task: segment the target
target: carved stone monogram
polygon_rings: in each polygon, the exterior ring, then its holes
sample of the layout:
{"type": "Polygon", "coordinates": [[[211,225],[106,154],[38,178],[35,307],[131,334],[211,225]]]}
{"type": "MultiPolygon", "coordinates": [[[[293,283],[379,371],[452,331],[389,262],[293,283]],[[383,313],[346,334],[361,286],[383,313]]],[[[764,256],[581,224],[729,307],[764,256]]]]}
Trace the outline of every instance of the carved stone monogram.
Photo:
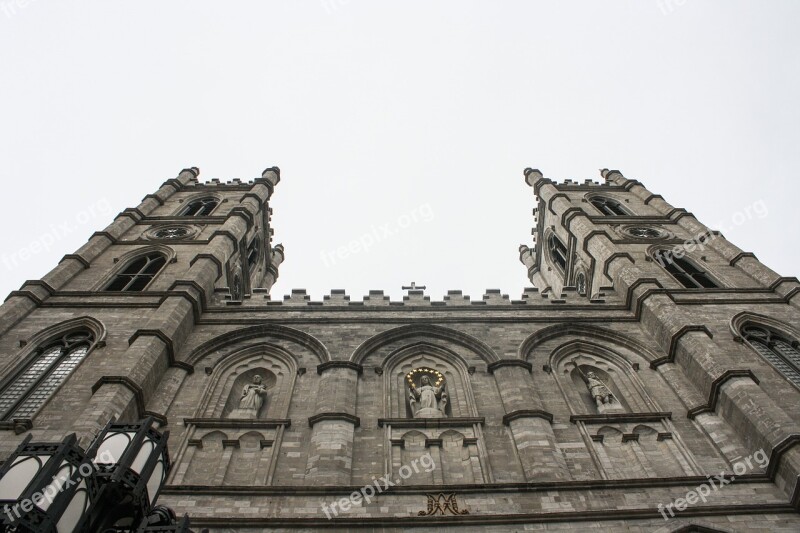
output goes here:
{"type": "Polygon", "coordinates": [[[436,494],[428,494],[427,510],[417,512],[419,516],[424,516],[445,515],[449,514],[454,515],[465,515],[470,513],[467,509],[459,509],[456,493],[440,493],[436,494]]]}
{"type": "Polygon", "coordinates": [[[421,368],[410,371],[406,378],[409,384],[409,401],[413,418],[446,418],[446,408],[448,397],[445,388],[444,376],[438,371],[427,368],[421,368]],[[419,386],[415,382],[415,377],[419,375],[419,386]],[[432,378],[436,378],[435,383],[432,378]]]}

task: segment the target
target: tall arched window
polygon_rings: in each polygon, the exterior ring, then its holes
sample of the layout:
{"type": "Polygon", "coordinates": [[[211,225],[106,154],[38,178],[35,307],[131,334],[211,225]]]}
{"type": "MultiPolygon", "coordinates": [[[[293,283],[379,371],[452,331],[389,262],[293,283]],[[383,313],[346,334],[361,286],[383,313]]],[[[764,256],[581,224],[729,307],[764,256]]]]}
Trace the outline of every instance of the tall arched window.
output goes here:
{"type": "Polygon", "coordinates": [[[566,268],[567,258],[567,251],[565,245],[553,234],[551,234],[548,239],[548,246],[551,258],[563,274],[566,268]]]}
{"type": "Polygon", "coordinates": [[[254,271],[260,255],[260,242],[258,236],[255,236],[249,245],[247,251],[247,259],[249,270],[251,273],[254,271]]]}
{"type": "Polygon", "coordinates": [[[654,253],[654,259],[680,283],[687,288],[719,288],[719,286],[709,277],[705,271],[701,270],[689,261],[683,258],[676,257],[674,253],[670,250],[659,250],[654,253]]]}
{"type": "Polygon", "coordinates": [[[153,252],[142,256],[132,261],[119,273],[114,277],[104,290],[111,291],[134,292],[143,290],[150,282],[166,263],[166,259],[164,255],[159,252],[153,252]]]}
{"type": "Polygon", "coordinates": [[[619,202],[608,198],[596,196],[590,199],[591,204],[606,216],[627,216],[630,214],[623,208],[619,202]]]}
{"type": "Polygon", "coordinates": [[[64,381],[85,356],[94,341],[93,334],[84,330],[80,330],[65,335],[37,350],[35,358],[8,383],[0,393],[0,419],[7,420],[32,417],[36,412],[64,381]]]}
{"type": "Polygon", "coordinates": [[[785,378],[800,388],[800,352],[797,348],[797,343],[791,341],[785,337],[760,325],[748,324],[742,328],[741,333],[742,338],[757,352],[781,373],[785,378]]]}
{"type": "Polygon", "coordinates": [[[189,203],[180,214],[182,216],[208,216],[215,209],[218,204],[218,200],[212,197],[203,198],[194,200],[189,203]]]}

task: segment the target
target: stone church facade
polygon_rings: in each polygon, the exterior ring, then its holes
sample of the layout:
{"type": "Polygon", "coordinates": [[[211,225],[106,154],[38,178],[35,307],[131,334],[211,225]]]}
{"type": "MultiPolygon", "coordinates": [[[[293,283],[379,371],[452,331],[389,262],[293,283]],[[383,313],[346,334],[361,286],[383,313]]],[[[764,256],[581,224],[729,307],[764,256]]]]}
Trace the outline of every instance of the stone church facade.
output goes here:
{"type": "Polygon", "coordinates": [[[359,300],[338,289],[316,302],[300,289],[281,299],[269,295],[284,257],[283,246],[273,244],[270,198],[281,177],[273,167],[251,182],[201,182],[194,167],[184,171],[126,211],[40,280],[28,281],[0,306],[0,451],[6,458],[28,433],[38,440],[57,440],[74,431],[84,444],[112,417],[127,422],[151,416],[160,430],[168,430],[172,469],[158,502],[190,517],[194,531],[227,532],[346,530],[514,531],[545,530],[648,531],[800,531],[800,298],[797,278],[783,278],[681,209],[615,170],[602,170],[602,181],[556,183],[529,168],[524,176],[534,195],[534,242],[519,249],[532,286],[513,299],[493,289],[475,300],[455,290],[437,301],[415,287],[399,302],[376,290],[359,300]]]}

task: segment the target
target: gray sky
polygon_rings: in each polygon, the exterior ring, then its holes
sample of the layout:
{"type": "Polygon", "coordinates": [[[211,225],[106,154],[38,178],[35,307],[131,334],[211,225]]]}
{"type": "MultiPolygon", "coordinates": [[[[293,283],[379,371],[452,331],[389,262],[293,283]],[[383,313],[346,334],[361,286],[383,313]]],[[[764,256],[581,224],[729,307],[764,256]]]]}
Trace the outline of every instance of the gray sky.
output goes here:
{"type": "Polygon", "coordinates": [[[549,178],[599,179],[599,167],[617,168],[678,207],[684,207],[783,275],[798,275],[798,209],[800,142],[800,1],[673,0],[525,2],[319,0],[275,2],[57,2],[53,0],[0,0],[0,175],[5,190],[0,285],[2,295],[44,274],[125,208],[133,206],[185,166],[199,166],[202,179],[253,179],[267,166],[279,165],[283,177],[273,197],[275,241],[284,243],[287,254],[274,295],[305,287],[316,299],[339,287],[358,300],[371,289],[383,289],[397,300],[408,282],[426,283],[433,300],[456,288],[478,300],[486,288],[499,288],[517,298],[528,281],[518,258],[518,244],[531,242],[533,196],[522,175],[524,167],[538,167],[549,178]],[[372,233],[374,243],[345,256],[335,250],[372,233]]]}

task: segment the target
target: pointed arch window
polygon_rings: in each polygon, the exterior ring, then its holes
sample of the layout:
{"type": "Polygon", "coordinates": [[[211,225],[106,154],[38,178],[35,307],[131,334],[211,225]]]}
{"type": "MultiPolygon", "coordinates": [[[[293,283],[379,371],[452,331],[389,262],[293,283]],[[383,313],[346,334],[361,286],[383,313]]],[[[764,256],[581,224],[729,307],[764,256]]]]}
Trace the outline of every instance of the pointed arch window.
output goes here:
{"type": "Polygon", "coordinates": [[[741,329],[741,336],[748,344],[774,367],[787,379],[800,388],[800,351],[797,344],[786,337],[760,325],[748,324],[741,329]]]}
{"type": "Polygon", "coordinates": [[[553,234],[551,234],[548,239],[548,247],[550,255],[553,261],[562,273],[565,271],[567,262],[567,250],[564,244],[553,234]]]}
{"type": "Polygon", "coordinates": [[[711,279],[706,272],[698,268],[691,262],[681,257],[677,257],[671,250],[657,250],[654,254],[655,260],[680,283],[686,288],[719,288],[719,285],[711,279]]]}
{"type": "Polygon", "coordinates": [[[93,335],[89,331],[80,330],[65,335],[37,350],[35,356],[0,392],[0,419],[5,420],[31,418],[72,372],[87,354],[94,341],[93,335]]]}
{"type": "Polygon", "coordinates": [[[142,256],[130,262],[121,272],[117,274],[107,286],[105,290],[109,291],[132,292],[142,291],[147,286],[166,263],[166,258],[161,252],[154,252],[142,256]]]}
{"type": "Polygon", "coordinates": [[[630,214],[627,210],[622,207],[620,203],[609,198],[596,196],[590,199],[590,203],[602,213],[607,216],[629,216],[630,214]]]}
{"type": "Polygon", "coordinates": [[[180,216],[208,216],[216,208],[219,203],[217,199],[212,197],[207,197],[194,200],[189,203],[180,214],[180,216]]]}
{"type": "Polygon", "coordinates": [[[251,273],[255,270],[260,254],[261,249],[259,240],[257,235],[255,236],[248,246],[247,253],[247,259],[249,270],[251,273]]]}

